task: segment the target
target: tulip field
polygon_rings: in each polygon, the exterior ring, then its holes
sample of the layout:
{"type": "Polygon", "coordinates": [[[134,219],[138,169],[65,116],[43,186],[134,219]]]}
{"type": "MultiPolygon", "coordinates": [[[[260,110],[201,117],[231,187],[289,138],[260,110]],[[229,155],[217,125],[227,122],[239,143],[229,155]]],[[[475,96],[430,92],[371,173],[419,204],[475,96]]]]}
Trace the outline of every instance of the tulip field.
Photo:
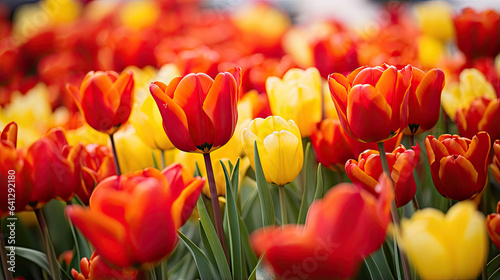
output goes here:
{"type": "MultiPolygon", "coordinates": [[[[351,1],[373,16],[359,22],[342,17],[343,10],[317,15],[303,10],[307,1],[101,0],[0,1],[0,279],[66,280],[361,279],[381,280],[410,279],[500,279],[500,6],[491,1],[472,7],[441,1],[403,2],[351,1]]],[[[338,1],[310,1],[310,5],[330,3],[333,8],[338,1]]]]}

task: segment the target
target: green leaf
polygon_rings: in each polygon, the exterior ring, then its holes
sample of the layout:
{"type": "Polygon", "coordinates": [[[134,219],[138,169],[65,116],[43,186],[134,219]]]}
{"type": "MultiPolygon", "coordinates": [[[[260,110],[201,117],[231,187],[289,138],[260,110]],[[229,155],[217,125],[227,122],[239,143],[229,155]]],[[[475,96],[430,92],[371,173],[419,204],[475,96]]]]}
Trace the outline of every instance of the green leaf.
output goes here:
{"type": "Polygon", "coordinates": [[[261,210],[262,216],[263,226],[268,226],[275,225],[275,216],[274,207],[270,191],[261,165],[259,153],[258,152],[257,144],[255,141],[254,145],[255,167],[256,180],[258,188],[258,192],[261,205],[261,210]]]}
{"type": "MultiPolygon", "coordinates": [[[[231,186],[231,180],[229,177],[228,171],[222,161],[220,161],[222,166],[225,177],[226,185],[226,201],[229,236],[229,240],[231,256],[231,264],[233,275],[233,279],[243,279],[242,270],[241,245],[240,234],[239,219],[238,212],[234,198],[231,186]]],[[[239,173],[239,161],[238,159],[234,170],[233,175],[239,173]]],[[[238,184],[236,180],[236,186],[238,184]]]]}
{"type": "MultiPolygon", "coordinates": [[[[383,279],[389,279],[393,280],[394,279],[393,275],[391,271],[391,268],[386,258],[383,245],[378,251],[371,255],[371,256],[377,265],[383,277],[383,279]]],[[[392,256],[391,259],[392,261],[392,256]]]]}
{"type": "Polygon", "coordinates": [[[179,231],[178,232],[178,236],[183,242],[191,253],[194,259],[200,275],[201,280],[222,279],[214,273],[213,268],[210,264],[205,254],[201,250],[200,248],[195,245],[192,241],[179,231]]]}
{"type": "MultiPolygon", "coordinates": [[[[317,168],[317,174],[316,178],[317,178],[314,191],[314,195],[312,200],[310,203],[307,197],[309,192],[304,188],[298,217],[297,224],[305,224],[305,222],[307,215],[308,210],[313,201],[322,197],[323,193],[323,183],[322,166],[320,163],[317,168]]],[[[306,148],[308,151],[310,148],[310,144],[309,142],[306,148]]],[[[306,153],[307,155],[307,150],[306,153]]]]}
{"type": "Polygon", "coordinates": [[[200,220],[203,226],[203,230],[204,230],[209,243],[215,258],[220,275],[222,279],[230,279],[231,275],[229,267],[226,258],[225,254],[219,240],[215,229],[211,221],[205,205],[202,200],[201,195],[197,203],[197,207],[199,212],[200,220]]]}
{"type": "MultiPolygon", "coordinates": [[[[23,258],[32,262],[42,269],[44,270],[51,276],[49,264],[47,259],[47,255],[45,253],[35,250],[27,248],[21,247],[11,246],[15,248],[15,252],[16,256],[23,258]]],[[[5,248],[10,251],[10,246],[6,246],[5,248]]]]}
{"type": "Polygon", "coordinates": [[[203,176],[200,174],[202,174],[199,167],[197,160],[195,163],[195,168],[194,177],[201,176],[199,177],[203,176]]]}
{"type": "Polygon", "coordinates": [[[238,217],[240,218],[240,223],[241,241],[244,257],[245,257],[249,270],[253,270],[253,269],[257,264],[257,257],[254,252],[251,246],[249,236],[248,230],[246,226],[243,221],[242,217],[238,217]]]}
{"type": "Polygon", "coordinates": [[[324,185],[323,184],[323,178],[322,167],[321,163],[319,163],[317,169],[317,174],[316,178],[317,178],[316,182],[316,186],[313,202],[316,200],[321,198],[322,197],[324,185]]]}
{"type": "Polygon", "coordinates": [[[248,279],[249,280],[256,280],[257,271],[262,260],[263,260],[264,256],[264,254],[262,254],[259,259],[253,270],[248,279]]]}
{"type": "MultiPolygon", "coordinates": [[[[205,253],[209,261],[212,265],[214,267],[216,267],[216,261],[214,255],[207,237],[205,233],[207,231],[205,231],[201,222],[202,221],[199,221],[199,225],[200,229],[199,229],[202,245],[203,243],[203,248],[205,249],[205,253]]],[[[218,271],[219,270],[215,271],[218,272],[218,271]]]]}
{"type": "MultiPolygon", "coordinates": [[[[73,268],[80,272],[80,263],[81,259],[85,257],[90,259],[92,253],[88,243],[85,238],[74,226],[70,219],[68,221],[69,227],[70,227],[74,243],[74,251],[73,249],[74,254],[70,264],[69,269],[73,268]]],[[[79,201],[75,198],[71,199],[71,203],[75,204],[79,204],[79,201]]]]}
{"type": "Polygon", "coordinates": [[[400,267],[399,254],[398,247],[395,237],[393,240],[393,245],[394,259],[397,275],[398,279],[402,279],[401,266],[400,267]]]}
{"type": "Polygon", "coordinates": [[[154,150],[151,151],[151,152],[153,160],[153,166],[155,169],[159,169],[158,165],[154,152],[154,150]]]}
{"type": "MultiPolygon", "coordinates": [[[[234,198],[236,199],[238,198],[239,184],[239,168],[240,158],[238,158],[238,159],[235,166],[233,167],[230,161],[229,163],[229,167],[232,171],[231,176],[231,184],[233,192],[234,198]]],[[[239,208],[239,209],[241,213],[241,208],[239,208]]],[[[238,207],[238,203],[236,203],[237,205],[238,207]]]]}
{"type": "Polygon", "coordinates": [[[370,255],[366,257],[365,256],[364,261],[370,274],[372,280],[383,280],[384,278],[381,273],[379,268],[373,258],[372,255],[370,255]]]}
{"type": "Polygon", "coordinates": [[[490,261],[489,261],[486,267],[487,267],[488,279],[496,279],[491,277],[495,272],[499,273],[497,271],[500,267],[500,254],[496,256],[490,261]]]}

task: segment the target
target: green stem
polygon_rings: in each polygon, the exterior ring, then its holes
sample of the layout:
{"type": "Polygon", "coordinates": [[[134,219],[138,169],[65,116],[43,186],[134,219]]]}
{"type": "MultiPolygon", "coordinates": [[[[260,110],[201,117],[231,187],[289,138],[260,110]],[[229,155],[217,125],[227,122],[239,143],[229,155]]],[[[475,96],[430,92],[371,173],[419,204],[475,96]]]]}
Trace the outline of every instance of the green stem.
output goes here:
{"type": "Polygon", "coordinates": [[[227,251],[226,239],[225,236],[221,217],[222,216],[219,204],[217,190],[215,181],[214,176],[210,153],[204,153],[204,157],[209,185],[211,199],[215,225],[217,234],[220,242],[222,246],[228,262],[229,264],[229,259],[227,251]]]}
{"type": "Polygon", "coordinates": [[[60,270],[59,270],[57,258],[55,254],[55,251],[53,247],[45,218],[42,209],[37,209],[33,212],[35,212],[43,237],[47,255],[50,271],[53,279],[62,279],[62,275],[60,270]]]}
{"type": "Polygon", "coordinates": [[[161,165],[162,171],[166,166],[166,161],[165,152],[164,150],[160,150],[161,156],[161,165]]]}
{"type": "MultiPolygon", "coordinates": [[[[12,272],[9,270],[8,269],[8,259],[7,252],[5,246],[5,242],[2,230],[0,229],[0,251],[2,264],[4,279],[8,280],[12,280],[13,278],[12,272]]],[[[6,220],[4,219],[3,218],[2,223],[6,220]]]]}
{"type": "MultiPolygon", "coordinates": [[[[387,176],[393,184],[392,180],[388,163],[383,142],[377,143],[380,154],[380,158],[382,165],[383,169],[387,176]]],[[[404,254],[399,245],[398,249],[403,269],[404,279],[411,279],[410,271],[408,263],[404,254]]],[[[396,231],[399,226],[399,217],[396,205],[394,200],[392,200],[391,205],[391,213],[394,225],[396,231]]],[[[396,241],[397,243],[397,236],[395,236],[396,241]]]]}
{"type": "Polygon", "coordinates": [[[168,280],[168,273],[167,262],[166,260],[161,263],[161,274],[162,280],[168,280]]]}
{"type": "Polygon", "coordinates": [[[117,174],[119,177],[121,174],[121,170],[119,164],[116,148],[114,138],[114,134],[111,134],[110,137],[112,148],[114,158],[114,162],[117,174]]]}
{"type": "Polygon", "coordinates": [[[286,223],[287,225],[287,215],[286,208],[285,187],[283,186],[278,186],[279,190],[279,194],[281,213],[282,221],[282,225],[283,227],[286,223]]]}

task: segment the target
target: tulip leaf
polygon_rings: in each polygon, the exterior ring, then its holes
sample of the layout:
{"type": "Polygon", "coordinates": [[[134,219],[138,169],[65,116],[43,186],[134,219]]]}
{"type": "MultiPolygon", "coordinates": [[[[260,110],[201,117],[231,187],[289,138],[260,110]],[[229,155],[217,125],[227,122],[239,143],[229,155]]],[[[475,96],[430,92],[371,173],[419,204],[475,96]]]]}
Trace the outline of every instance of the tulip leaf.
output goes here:
{"type": "Polygon", "coordinates": [[[497,279],[493,277],[492,278],[493,274],[498,275],[499,275],[500,271],[498,271],[500,268],[500,254],[496,256],[489,262],[488,261],[487,268],[488,279],[497,279]]]}
{"type": "MultiPolygon", "coordinates": [[[[242,270],[241,241],[238,210],[235,202],[231,185],[232,182],[230,178],[227,170],[225,166],[221,160],[220,162],[222,166],[225,177],[226,185],[226,201],[229,236],[229,242],[231,255],[231,266],[233,274],[233,279],[243,279],[242,270]]],[[[233,177],[236,176],[236,189],[237,187],[237,178],[239,171],[239,159],[234,169],[233,173],[233,177]]]]}
{"type": "Polygon", "coordinates": [[[215,258],[219,273],[222,279],[230,279],[231,275],[227,260],[224,252],[219,240],[215,229],[212,223],[204,203],[200,195],[197,203],[197,207],[202,225],[211,248],[215,258]]]}
{"type": "Polygon", "coordinates": [[[256,180],[258,188],[258,192],[261,205],[261,209],[263,226],[268,226],[275,225],[275,216],[274,207],[271,194],[263,171],[258,150],[256,141],[254,144],[255,166],[255,170],[256,180]]]}
{"type": "Polygon", "coordinates": [[[194,259],[199,272],[200,277],[202,280],[219,279],[213,270],[213,267],[211,266],[207,257],[201,250],[200,248],[195,245],[192,241],[179,231],[178,232],[178,236],[183,242],[191,253],[194,259]]]}
{"type": "Polygon", "coordinates": [[[253,270],[248,279],[249,280],[256,280],[257,278],[256,279],[257,273],[257,271],[264,257],[264,254],[262,254],[255,266],[253,270]]]}
{"type": "MultiPolygon", "coordinates": [[[[77,230],[75,228],[71,220],[68,220],[69,226],[70,227],[74,243],[74,255],[71,262],[70,267],[75,269],[80,272],[80,266],[79,266],[81,259],[85,257],[90,259],[92,254],[90,247],[84,236],[77,230]]],[[[72,204],[78,204],[84,206],[75,196],[71,201],[72,204]]]]}
{"type": "Polygon", "coordinates": [[[253,269],[257,264],[257,257],[254,252],[251,246],[249,237],[249,233],[247,228],[243,221],[242,217],[239,217],[240,221],[241,241],[244,256],[247,262],[249,271],[250,270],[254,270],[253,269]]]}
{"type": "Polygon", "coordinates": [[[382,280],[384,279],[381,273],[379,268],[373,258],[371,254],[363,259],[368,269],[369,273],[372,280],[382,280]]]}
{"type": "MultiPolygon", "coordinates": [[[[313,199],[310,203],[308,200],[307,195],[309,191],[305,190],[304,188],[300,207],[299,214],[297,222],[297,224],[305,224],[305,222],[307,215],[308,210],[313,201],[317,199],[321,198],[323,194],[323,187],[324,189],[323,183],[322,166],[320,163],[317,168],[316,185],[314,190],[314,194],[313,199]]],[[[309,142],[306,149],[310,149],[310,145],[309,142]]]]}
{"type": "Polygon", "coordinates": [[[206,232],[202,225],[201,221],[199,221],[199,225],[200,229],[199,228],[201,240],[205,253],[208,259],[213,266],[216,267],[216,261],[214,255],[207,237],[205,233],[206,232]]]}
{"type": "MultiPolygon", "coordinates": [[[[239,171],[240,159],[239,157],[234,168],[229,160],[229,167],[231,171],[232,169],[231,178],[231,184],[233,192],[234,197],[237,201],[238,196],[239,186],[239,171]]],[[[236,200],[236,202],[237,206],[238,204],[236,200]]]]}
{"type": "MultiPolygon", "coordinates": [[[[15,253],[17,257],[19,257],[23,258],[32,262],[42,269],[46,271],[49,276],[51,275],[48,261],[47,256],[45,253],[35,250],[27,248],[21,247],[13,246],[15,249],[15,253]]],[[[6,246],[6,251],[10,251],[11,247],[12,246],[6,246]]]]}

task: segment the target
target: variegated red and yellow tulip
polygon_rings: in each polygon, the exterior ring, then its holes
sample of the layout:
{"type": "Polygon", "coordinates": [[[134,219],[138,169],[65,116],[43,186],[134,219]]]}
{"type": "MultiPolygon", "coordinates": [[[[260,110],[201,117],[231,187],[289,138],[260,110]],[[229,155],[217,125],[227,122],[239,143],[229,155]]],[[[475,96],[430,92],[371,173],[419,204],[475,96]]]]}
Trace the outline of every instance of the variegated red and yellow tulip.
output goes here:
{"type": "Polygon", "coordinates": [[[390,221],[390,205],[393,198],[389,179],[384,175],[380,179],[380,194],[377,198],[367,191],[347,183],[340,184],[328,191],[324,198],[313,203],[308,213],[305,226],[297,225],[289,225],[279,228],[268,228],[256,230],[251,236],[251,241],[255,252],[259,255],[265,252],[264,258],[270,263],[276,273],[285,279],[346,279],[354,277],[364,257],[380,248],[386,237],[386,229],[390,221]],[[313,266],[309,263],[315,262],[313,266]]]}
{"type": "Polygon", "coordinates": [[[420,69],[413,67],[412,72],[411,86],[408,92],[408,125],[403,132],[407,135],[412,135],[419,134],[434,127],[438,120],[441,106],[441,94],[445,84],[445,76],[442,70],[438,69],[433,69],[425,73],[420,69]]]}
{"type": "Polygon", "coordinates": [[[496,139],[492,147],[494,154],[490,167],[498,183],[499,182],[500,184],[500,140],[496,139]]]}
{"type": "Polygon", "coordinates": [[[127,70],[120,75],[113,71],[101,72],[102,71],[95,72],[91,71],[84,78],[79,89],[75,86],[70,84],[66,86],[67,90],[74,98],[87,123],[93,128],[97,130],[111,135],[115,133],[129,118],[132,109],[134,84],[133,73],[127,70]]]}
{"type": "Polygon", "coordinates": [[[492,140],[500,139],[500,99],[490,99],[483,96],[472,101],[470,107],[466,108],[458,108],[456,112],[455,122],[456,122],[460,135],[464,137],[471,138],[479,132],[484,131],[488,132],[492,140]]]}
{"type": "Polygon", "coordinates": [[[113,176],[106,179],[97,186],[90,199],[90,208],[85,208],[78,206],[67,207],[68,216],[94,246],[104,260],[115,266],[124,268],[138,265],[146,269],[151,267],[170,255],[175,248],[178,240],[176,231],[184,224],[189,217],[201,192],[205,179],[198,177],[189,179],[187,174],[183,174],[181,164],[174,164],[161,171],[151,168],[117,177],[113,176]]]}
{"type": "Polygon", "coordinates": [[[491,240],[500,251],[500,202],[498,202],[497,205],[497,213],[491,214],[487,216],[486,221],[486,226],[491,240]]]}
{"type": "MultiPolygon", "coordinates": [[[[420,155],[420,148],[418,144],[411,150],[406,150],[404,146],[400,145],[391,153],[386,153],[389,168],[394,185],[395,198],[397,207],[402,207],[412,200],[416,192],[416,184],[413,176],[413,172],[419,161],[420,155]]],[[[353,183],[369,191],[374,195],[378,195],[376,188],[378,183],[377,180],[383,172],[383,170],[379,152],[375,150],[368,150],[359,155],[358,161],[351,159],[345,163],[345,169],[346,173],[353,183]]]]}
{"type": "Polygon", "coordinates": [[[490,150],[490,138],[487,132],[480,132],[471,139],[455,135],[443,134],[437,139],[431,135],[427,136],[425,142],[433,180],[435,186],[438,192],[443,196],[449,199],[458,200],[464,200],[473,198],[479,194],[483,189],[487,180],[487,164],[488,154],[490,150]]]}
{"type": "Polygon", "coordinates": [[[80,272],[79,272],[73,268],[71,272],[72,277],[76,280],[98,280],[121,279],[134,280],[147,279],[145,272],[142,272],[136,269],[132,268],[116,268],[111,266],[105,261],[95,252],[94,252],[89,260],[88,258],[82,258],[80,262],[80,272]]]}
{"type": "Polygon", "coordinates": [[[408,66],[399,72],[394,66],[384,65],[375,67],[360,67],[346,77],[337,73],[331,74],[328,79],[331,94],[341,123],[345,131],[354,138],[360,141],[367,142],[381,142],[397,135],[408,125],[408,90],[410,86],[412,71],[412,67],[408,66]]]}
{"type": "Polygon", "coordinates": [[[167,85],[161,82],[155,82],[150,85],[150,91],[156,102],[162,116],[164,130],[174,146],[180,150],[188,152],[209,153],[219,148],[227,143],[233,134],[236,126],[238,117],[237,106],[241,77],[241,69],[237,67],[227,72],[219,73],[214,80],[207,75],[202,73],[189,75],[175,78],[167,85]]]}

